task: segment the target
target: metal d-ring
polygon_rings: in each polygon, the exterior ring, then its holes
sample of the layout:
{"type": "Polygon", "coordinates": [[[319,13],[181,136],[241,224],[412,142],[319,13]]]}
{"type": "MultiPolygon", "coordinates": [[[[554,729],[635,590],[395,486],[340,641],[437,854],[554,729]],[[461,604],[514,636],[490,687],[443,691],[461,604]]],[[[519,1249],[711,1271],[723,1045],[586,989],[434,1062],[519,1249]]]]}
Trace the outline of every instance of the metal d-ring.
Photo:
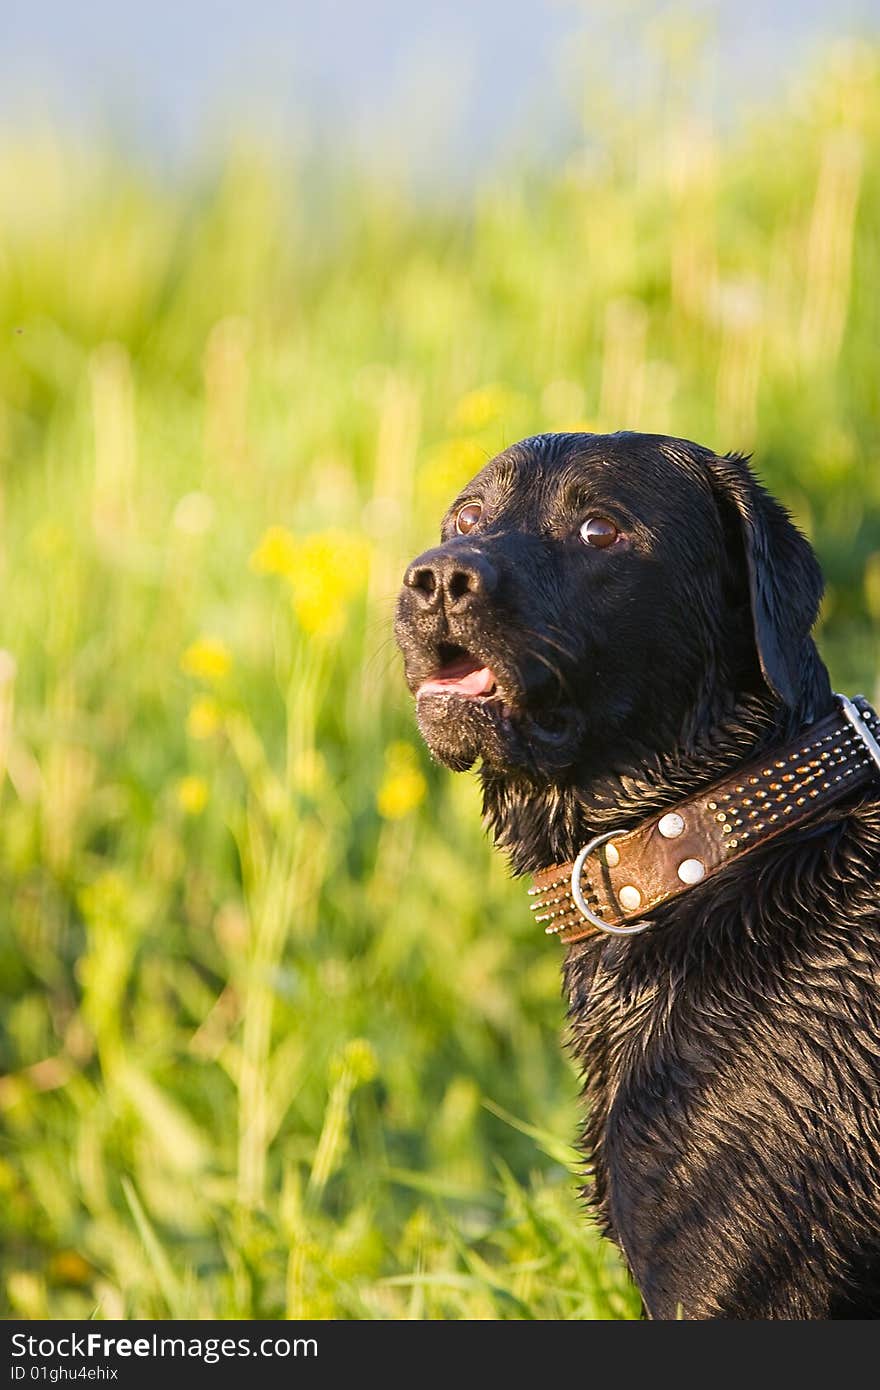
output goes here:
{"type": "Polygon", "coordinates": [[[880,746],[875,738],[857,707],[845,696],[835,691],[835,697],[840,703],[843,714],[864,745],[869,755],[878,768],[880,768],[880,746]]]}
{"type": "Polygon", "coordinates": [[[589,908],[581,887],[581,875],[585,861],[594,850],[609,841],[627,833],[617,830],[596,836],[581,849],[573,864],[571,879],[571,893],[575,903],[582,915],[593,925],[605,933],[622,936],[638,934],[649,926],[649,922],[639,922],[626,926],[617,926],[605,922],[589,908]]]}

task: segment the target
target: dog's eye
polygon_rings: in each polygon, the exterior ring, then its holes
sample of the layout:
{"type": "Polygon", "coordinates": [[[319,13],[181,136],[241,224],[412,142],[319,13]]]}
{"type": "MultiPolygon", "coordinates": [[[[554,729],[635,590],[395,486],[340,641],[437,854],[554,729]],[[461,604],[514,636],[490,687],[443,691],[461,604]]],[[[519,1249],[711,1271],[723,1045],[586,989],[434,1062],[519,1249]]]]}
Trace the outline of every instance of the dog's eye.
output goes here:
{"type": "Polygon", "coordinates": [[[614,544],[620,534],[618,528],[607,518],[596,516],[591,516],[581,525],[579,533],[580,539],[586,544],[598,548],[605,548],[614,544]]]}
{"type": "Polygon", "coordinates": [[[459,510],[456,516],[455,523],[456,531],[460,534],[467,534],[476,526],[480,519],[482,512],[482,503],[474,501],[463,505],[459,510]]]}

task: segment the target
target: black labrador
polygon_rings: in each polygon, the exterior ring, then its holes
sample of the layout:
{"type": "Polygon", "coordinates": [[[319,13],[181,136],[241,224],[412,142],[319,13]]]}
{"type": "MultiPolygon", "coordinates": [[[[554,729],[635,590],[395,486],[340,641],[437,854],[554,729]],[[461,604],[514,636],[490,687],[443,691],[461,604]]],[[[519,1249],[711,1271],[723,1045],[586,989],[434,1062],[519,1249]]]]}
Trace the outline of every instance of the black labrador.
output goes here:
{"type": "MultiPolygon", "coordinates": [[[[624,432],[610,435],[546,434],[522,441],[495,457],[467,486],[444,517],[441,544],[411,563],[398,601],[396,631],[422,734],[436,758],[458,771],[479,761],[487,822],[518,875],[572,860],[592,837],[636,826],[791,740],[836,709],[827,673],[810,636],[824,586],[812,548],[738,455],[721,457],[687,440],[624,432]]],[[[872,1318],[880,1312],[880,769],[874,768],[833,803],[651,911],[647,930],[628,936],[597,933],[568,947],[564,970],[573,1051],[583,1068],[587,1106],[583,1145],[592,1175],[587,1194],[605,1230],[623,1250],[650,1318],[872,1318]]]]}

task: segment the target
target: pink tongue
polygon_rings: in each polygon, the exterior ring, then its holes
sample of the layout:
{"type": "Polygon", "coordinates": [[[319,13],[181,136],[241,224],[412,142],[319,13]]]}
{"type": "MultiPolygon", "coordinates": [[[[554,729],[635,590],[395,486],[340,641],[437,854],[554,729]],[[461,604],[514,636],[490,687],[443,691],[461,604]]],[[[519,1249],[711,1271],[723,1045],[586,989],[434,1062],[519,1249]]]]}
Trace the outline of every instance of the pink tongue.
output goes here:
{"type": "Polygon", "coordinates": [[[495,686],[496,678],[491,669],[487,667],[465,671],[460,674],[454,674],[454,668],[449,667],[450,674],[445,676],[440,674],[424,682],[419,688],[418,695],[429,693],[445,693],[451,691],[470,696],[477,696],[488,692],[495,686]]]}

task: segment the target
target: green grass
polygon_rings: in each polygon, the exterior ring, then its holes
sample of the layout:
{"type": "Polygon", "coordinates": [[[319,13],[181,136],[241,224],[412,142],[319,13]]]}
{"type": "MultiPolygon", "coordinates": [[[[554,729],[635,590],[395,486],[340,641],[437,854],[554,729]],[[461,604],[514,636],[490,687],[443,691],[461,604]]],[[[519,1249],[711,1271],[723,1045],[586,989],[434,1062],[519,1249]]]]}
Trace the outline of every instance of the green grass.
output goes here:
{"type": "Polygon", "coordinates": [[[405,560],[433,538],[442,506],[480,462],[512,439],[543,429],[627,427],[689,435],[723,450],[745,447],[815,541],[830,581],[821,637],[838,688],[876,694],[880,605],[880,441],[876,348],[880,333],[880,62],[872,49],[840,47],[814,79],[727,145],[668,114],[603,134],[554,172],[511,174],[479,189],[470,208],[423,207],[389,182],[313,176],[253,149],[231,150],[221,172],[168,186],[111,152],[46,135],[7,140],[0,150],[0,437],[3,600],[0,637],[0,759],[7,769],[0,808],[0,1250],[0,1308],[23,1317],[635,1317],[638,1305],[615,1254],[587,1223],[577,1196],[578,1080],[563,1053],[558,951],[532,929],[523,894],[481,836],[475,780],[434,769],[419,743],[389,632],[394,595],[405,560]]]}

